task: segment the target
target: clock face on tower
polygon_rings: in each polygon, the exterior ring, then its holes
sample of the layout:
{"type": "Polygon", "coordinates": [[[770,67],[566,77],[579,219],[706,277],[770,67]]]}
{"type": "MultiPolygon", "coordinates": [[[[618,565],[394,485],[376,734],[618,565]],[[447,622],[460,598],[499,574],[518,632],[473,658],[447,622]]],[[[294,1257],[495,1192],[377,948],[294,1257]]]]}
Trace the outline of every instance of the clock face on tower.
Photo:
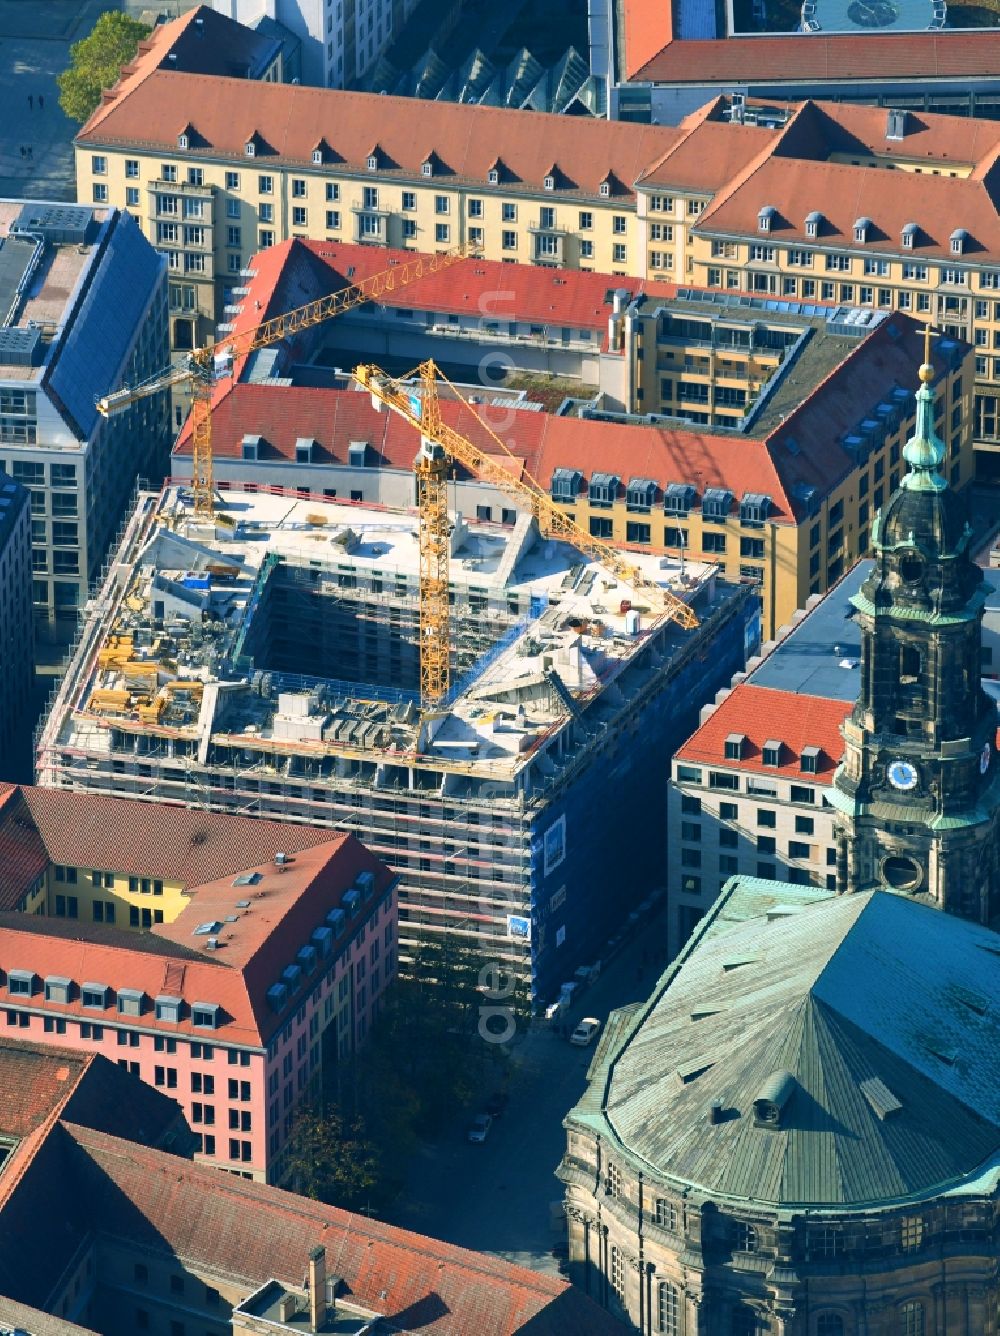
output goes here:
{"type": "Polygon", "coordinates": [[[887,774],[890,784],[899,791],[910,791],[917,786],[919,777],[916,768],[910,762],[897,759],[888,766],[887,774]]]}
{"type": "Polygon", "coordinates": [[[991,744],[987,741],[984,745],[979,758],[979,766],[981,774],[985,775],[989,767],[991,758],[991,744]]]}

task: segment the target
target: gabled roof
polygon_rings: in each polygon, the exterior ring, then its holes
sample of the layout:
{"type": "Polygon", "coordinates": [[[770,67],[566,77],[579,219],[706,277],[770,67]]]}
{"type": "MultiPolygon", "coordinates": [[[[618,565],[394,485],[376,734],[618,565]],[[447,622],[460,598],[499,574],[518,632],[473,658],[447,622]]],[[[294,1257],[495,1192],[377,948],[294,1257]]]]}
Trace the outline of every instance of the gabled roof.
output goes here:
{"type": "Polygon", "coordinates": [[[271,860],[277,851],[293,853],[329,841],[331,832],[309,826],[204,811],[179,805],[142,802],[40,787],[0,784],[0,910],[12,909],[49,863],[88,867],[130,875],[181,882],[186,887],[234,874],[271,860]]]}
{"type": "Polygon", "coordinates": [[[421,178],[421,166],[431,149],[437,156],[436,178],[487,185],[498,142],[504,144],[505,191],[520,188],[538,194],[555,157],[562,173],[554,191],[600,198],[600,184],[612,172],[628,191],[641,171],[684,133],[681,128],[630,124],[599,119],[582,123],[574,117],[264,82],[253,82],[156,69],[125,76],[79,132],[77,144],[121,144],[175,151],[177,127],[195,107],[200,143],[185,154],[194,161],[201,155],[244,159],[244,145],[252,130],[260,136],[257,154],[246,170],[266,170],[267,161],[309,165],[316,142],[323,137],[349,170],[364,174],[376,139],[381,152],[380,177],[421,178]]]}
{"type": "Polygon", "coordinates": [[[987,1169],[995,1182],[1000,1153],[1000,1112],[996,1104],[995,1056],[1000,1037],[1000,1017],[991,1003],[1000,985],[1000,956],[993,931],[882,891],[827,899],[790,914],[758,918],[704,936],[661,981],[656,993],[593,1079],[598,1088],[607,1080],[603,1115],[623,1146],[657,1175],[731,1198],[778,1204],[843,1207],[892,1202],[955,1188],[987,1169]],[[785,1103],[776,1127],[757,1126],[753,1104],[783,1072],[785,1103]],[[723,1121],[709,1125],[705,1112],[712,1101],[721,1101],[723,1121]]]}
{"type": "Polygon", "coordinates": [[[103,1234],[230,1278],[251,1291],[272,1277],[298,1289],[307,1271],[309,1252],[319,1244],[326,1247],[328,1272],[342,1278],[349,1300],[386,1316],[395,1328],[442,1336],[610,1336],[622,1330],[617,1321],[565,1281],[267,1186],[248,1182],[83,1128],[66,1126],[75,1145],[74,1176],[95,1225],[103,1234]]]}
{"type": "Polygon", "coordinates": [[[806,784],[829,785],[844,748],[839,726],[851,711],[851,703],[755,686],[745,682],[739,684],[675,753],[675,760],[682,763],[696,763],[802,780],[806,784]],[[782,741],[781,765],[764,766],[763,753],[765,742],[782,741]],[[738,759],[725,758],[725,741],[732,734],[744,735],[743,755],[738,759]],[[815,773],[801,770],[803,748],[820,748],[815,773]]]}
{"type": "MultiPolygon", "coordinates": [[[[177,1022],[155,1019],[156,1028],[184,1034],[204,1034],[194,1026],[191,1008],[194,1003],[216,1004],[220,1010],[215,1036],[221,1042],[262,1045],[287,1017],[271,1009],[265,995],[332,910],[339,908],[344,895],[362,871],[374,874],[376,899],[383,897],[395,876],[353,836],[338,835],[313,848],[300,851],[279,867],[272,862],[254,867],[241,866],[239,871],[257,875],[253,883],[237,885],[232,875],[201,887],[189,887],[190,902],[171,923],[156,924],[140,934],[123,928],[34,915],[0,913],[0,971],[23,970],[40,978],[50,975],[72,980],[77,986],[66,1003],[48,999],[45,1010],[96,1022],[120,1019],[114,993],[129,988],[145,995],[148,1004],[143,1024],[153,1023],[152,1000],[158,995],[180,997],[188,1006],[177,1022]],[[111,988],[104,1008],[83,1005],[80,984],[101,983],[111,988]]],[[[358,930],[348,918],[339,932],[345,940],[358,930]]]]}
{"type": "MultiPolygon", "coordinates": [[[[636,476],[654,479],[662,486],[681,480],[692,482],[700,493],[707,487],[727,487],[738,497],[749,491],[773,498],[772,520],[788,523],[794,513],[768,444],[759,440],[662,427],[605,422],[514,410],[513,421],[503,432],[513,453],[523,459],[528,472],[548,488],[554,468],[576,468],[589,478],[595,472],[613,472],[625,479],[636,476]]],[[[321,390],[238,383],[221,401],[213,414],[213,448],[218,458],[239,458],[244,434],[261,434],[267,442],[267,457],[295,460],[294,443],[298,437],[313,438],[320,446],[314,457],[323,462],[346,462],[350,440],[368,440],[384,466],[410,470],[414,448],[412,430],[400,417],[371,410],[368,397],[354,391],[321,390]]],[[[465,408],[442,400],[443,419],[481,446],[490,448],[490,439],[465,408]]],[[[190,431],[186,427],[175,447],[176,454],[190,454],[190,431]]],[[[503,408],[504,422],[510,422],[510,410],[503,408]]]]}

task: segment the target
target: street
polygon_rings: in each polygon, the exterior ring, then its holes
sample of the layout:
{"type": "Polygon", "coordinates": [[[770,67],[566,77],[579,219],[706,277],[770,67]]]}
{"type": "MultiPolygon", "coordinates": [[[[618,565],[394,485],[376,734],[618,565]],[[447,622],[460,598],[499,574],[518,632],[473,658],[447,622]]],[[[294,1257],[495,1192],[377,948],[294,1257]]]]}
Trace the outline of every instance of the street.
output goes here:
{"type": "MultiPolygon", "coordinates": [[[[510,1102],[482,1145],[467,1142],[464,1130],[475,1108],[462,1115],[440,1141],[422,1149],[414,1159],[408,1184],[387,1216],[391,1223],[497,1256],[530,1268],[557,1274],[559,1265],[552,1249],[566,1238],[561,1220],[551,1208],[561,1203],[562,1189],[554,1174],[566,1144],[561,1120],[582,1095],[594,1047],[577,1048],[542,1022],[514,1040],[509,1086],[510,1102]]],[[[568,1018],[573,1025],[586,1014],[605,1020],[612,1009],[647,997],[661,966],[642,966],[642,978],[637,977],[642,956],[666,936],[662,913],[645,926],[575,1004],[568,1018]]],[[[483,1103],[492,1091],[483,1090],[483,1103]]]]}

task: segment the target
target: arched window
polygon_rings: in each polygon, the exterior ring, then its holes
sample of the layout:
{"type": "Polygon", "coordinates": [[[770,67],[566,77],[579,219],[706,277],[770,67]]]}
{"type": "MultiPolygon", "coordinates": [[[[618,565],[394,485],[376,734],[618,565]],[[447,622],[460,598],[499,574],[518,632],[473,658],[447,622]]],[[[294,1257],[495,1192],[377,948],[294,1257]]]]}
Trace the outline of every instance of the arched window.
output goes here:
{"type": "Polygon", "coordinates": [[[843,1319],[839,1314],[831,1313],[825,1313],[818,1316],[816,1328],[816,1336],[844,1336],[844,1326],[843,1319]]]}
{"type": "Polygon", "coordinates": [[[680,1296],[678,1288],[674,1285],[664,1281],[658,1285],[658,1331],[667,1336],[678,1336],[680,1328],[680,1296]]]}
{"type": "Polygon", "coordinates": [[[899,1310],[899,1336],[925,1336],[925,1311],[922,1302],[914,1300],[903,1303],[899,1310]]]}
{"type": "Polygon", "coordinates": [[[624,1303],[625,1289],[625,1270],[623,1253],[616,1246],[612,1246],[610,1257],[610,1285],[620,1300],[624,1303]]]}

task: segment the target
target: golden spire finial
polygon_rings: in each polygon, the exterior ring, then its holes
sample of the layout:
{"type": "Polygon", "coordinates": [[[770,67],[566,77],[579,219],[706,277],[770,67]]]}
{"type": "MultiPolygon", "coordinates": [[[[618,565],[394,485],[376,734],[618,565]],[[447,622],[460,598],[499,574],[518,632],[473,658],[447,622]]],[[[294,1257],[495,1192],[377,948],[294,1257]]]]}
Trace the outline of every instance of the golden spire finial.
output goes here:
{"type": "Polygon", "coordinates": [[[931,337],[934,330],[929,320],[924,326],[924,359],[918,373],[920,381],[928,385],[934,378],[934,370],[931,362],[930,347],[931,337]]]}

